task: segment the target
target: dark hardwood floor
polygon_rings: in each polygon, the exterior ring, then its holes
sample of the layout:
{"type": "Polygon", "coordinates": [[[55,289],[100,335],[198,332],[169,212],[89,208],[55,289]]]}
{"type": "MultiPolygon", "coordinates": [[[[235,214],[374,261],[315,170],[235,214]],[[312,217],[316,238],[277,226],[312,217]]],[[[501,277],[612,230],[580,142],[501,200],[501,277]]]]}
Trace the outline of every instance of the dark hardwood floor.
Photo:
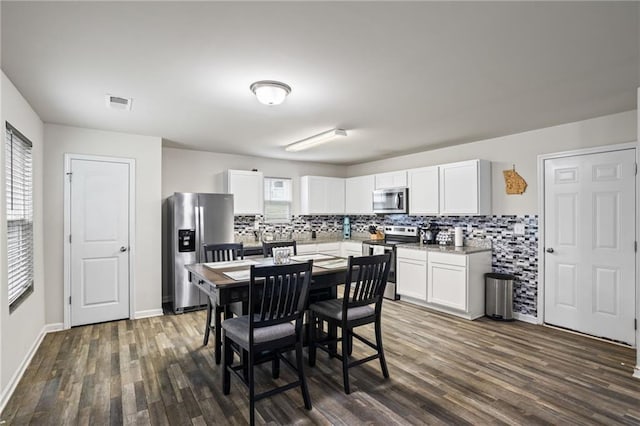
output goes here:
{"type": "MultiPolygon", "coordinates": [[[[341,363],[320,351],[316,368],[306,368],[313,406],[313,411],[305,411],[299,389],[257,403],[257,421],[275,424],[482,424],[640,424],[640,380],[631,378],[635,357],[635,350],[552,329],[520,322],[500,323],[485,319],[466,321],[401,302],[384,301],[383,310],[384,341],[391,378],[384,381],[377,361],[351,370],[352,394],[344,395],[342,388],[341,363]]],[[[213,361],[212,345],[202,348],[204,311],[193,313],[86,326],[47,335],[0,418],[8,424],[172,424],[245,424],[248,420],[248,403],[245,389],[233,377],[230,396],[222,395],[220,369],[213,361]]],[[[266,364],[260,371],[258,383],[272,383],[266,364]]],[[[356,341],[353,354],[360,356],[366,351],[356,341]]],[[[283,366],[280,382],[292,378],[283,366]]],[[[363,334],[373,335],[370,327],[363,334]]]]}

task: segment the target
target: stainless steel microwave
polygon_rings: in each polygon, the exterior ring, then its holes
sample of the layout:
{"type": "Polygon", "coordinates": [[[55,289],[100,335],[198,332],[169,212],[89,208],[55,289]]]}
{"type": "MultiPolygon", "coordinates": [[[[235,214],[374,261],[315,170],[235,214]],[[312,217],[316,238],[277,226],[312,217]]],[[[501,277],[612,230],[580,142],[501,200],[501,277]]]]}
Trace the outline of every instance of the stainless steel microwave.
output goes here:
{"type": "Polygon", "coordinates": [[[373,191],[372,195],[373,201],[373,212],[380,214],[408,214],[408,188],[390,188],[388,189],[382,189],[373,191]]]}

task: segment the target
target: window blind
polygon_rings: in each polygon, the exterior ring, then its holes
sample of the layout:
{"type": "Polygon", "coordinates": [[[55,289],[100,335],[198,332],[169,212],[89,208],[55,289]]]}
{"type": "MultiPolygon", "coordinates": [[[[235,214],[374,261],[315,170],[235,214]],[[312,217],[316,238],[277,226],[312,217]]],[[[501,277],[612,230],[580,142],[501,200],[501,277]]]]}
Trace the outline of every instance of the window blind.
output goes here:
{"type": "Polygon", "coordinates": [[[8,299],[10,307],[15,302],[33,286],[33,180],[32,157],[32,143],[7,122],[6,127],[5,158],[6,194],[8,289],[8,299]]]}
{"type": "Polygon", "coordinates": [[[291,179],[287,178],[278,178],[264,177],[264,220],[268,223],[282,223],[289,222],[291,218],[292,190],[291,179]]]}

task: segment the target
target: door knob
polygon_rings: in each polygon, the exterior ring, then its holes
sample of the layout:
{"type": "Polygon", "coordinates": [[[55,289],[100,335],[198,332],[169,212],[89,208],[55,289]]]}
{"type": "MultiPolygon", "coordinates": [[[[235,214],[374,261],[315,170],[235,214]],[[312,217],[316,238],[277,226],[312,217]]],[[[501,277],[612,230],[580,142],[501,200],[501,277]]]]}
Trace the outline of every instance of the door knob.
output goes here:
{"type": "Polygon", "coordinates": [[[548,253],[554,253],[554,249],[552,248],[547,248],[546,251],[548,253]]]}
{"type": "Polygon", "coordinates": [[[123,246],[119,248],[120,252],[126,252],[127,250],[128,249],[124,246],[123,246]]]}

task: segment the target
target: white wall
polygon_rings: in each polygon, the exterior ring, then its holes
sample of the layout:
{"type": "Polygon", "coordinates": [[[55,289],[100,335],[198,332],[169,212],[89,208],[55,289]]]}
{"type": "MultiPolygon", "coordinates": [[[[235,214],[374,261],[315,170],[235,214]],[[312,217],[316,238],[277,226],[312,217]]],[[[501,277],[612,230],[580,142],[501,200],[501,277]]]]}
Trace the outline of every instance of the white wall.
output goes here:
{"type": "MultiPolygon", "coordinates": [[[[171,148],[162,148],[162,194],[164,200],[175,192],[223,192],[222,173],[228,169],[250,170],[257,169],[261,171],[268,177],[285,177],[292,178],[293,208],[293,213],[298,214],[300,205],[299,194],[299,176],[309,175],[332,176],[341,177],[345,176],[346,167],[319,163],[298,162],[247,156],[217,153],[171,148]]],[[[168,228],[166,214],[163,217],[163,265],[163,294],[170,294],[169,281],[169,270],[170,254],[166,247],[166,232],[170,232],[168,228]]]]}
{"type": "MultiPolygon", "coordinates": [[[[640,380],[640,326],[636,330],[636,358],[637,358],[634,376],[640,380]]],[[[635,266],[637,270],[636,277],[636,297],[637,301],[636,306],[636,316],[640,316],[640,263],[635,266]]],[[[637,113],[637,134],[640,136],[640,86],[637,91],[637,102],[638,106],[637,113]]],[[[636,223],[637,221],[636,238],[640,233],[640,215],[636,209],[636,223]]],[[[639,136],[638,147],[637,151],[640,151],[640,138],[639,136]]],[[[636,188],[638,194],[640,194],[640,188],[636,188]]],[[[639,19],[640,17],[640,8],[639,10],[639,19]]],[[[636,253],[636,259],[639,257],[636,253]]],[[[640,34],[640,26],[639,28],[639,36],[640,34]]]]}
{"type": "Polygon", "coordinates": [[[34,111],[2,71],[0,84],[1,102],[2,143],[0,151],[0,193],[1,217],[6,219],[4,154],[5,122],[6,120],[32,142],[33,167],[34,209],[34,292],[29,296],[10,314],[8,308],[6,238],[6,228],[4,221],[0,227],[0,291],[0,405],[5,402],[8,390],[27,357],[31,354],[41,335],[45,324],[45,294],[43,246],[43,123],[34,111]]]}
{"type": "Polygon", "coordinates": [[[348,177],[432,165],[478,158],[492,161],[492,213],[498,215],[538,214],[537,197],[537,155],[632,141],[637,141],[637,110],[577,122],[461,145],[349,166],[347,170],[348,177]],[[522,195],[505,195],[503,170],[511,169],[514,164],[518,173],[528,182],[527,191],[522,195]]]}
{"type": "Polygon", "coordinates": [[[283,177],[292,178],[293,204],[293,211],[296,215],[299,211],[299,176],[310,175],[344,177],[346,172],[346,167],[319,163],[299,162],[238,155],[216,153],[170,148],[163,148],[162,185],[163,198],[166,198],[175,192],[222,192],[222,171],[229,169],[249,170],[256,169],[263,172],[265,177],[283,177]]]}
{"type": "Polygon", "coordinates": [[[64,173],[64,154],[68,153],[133,158],[136,162],[136,226],[135,240],[136,248],[134,270],[135,291],[134,295],[135,301],[134,309],[137,314],[161,309],[161,196],[162,164],[161,141],[159,137],[142,136],[49,124],[45,124],[45,141],[44,186],[45,190],[44,203],[46,214],[44,222],[45,228],[45,268],[47,280],[47,302],[46,317],[47,323],[63,323],[63,197],[64,173]]]}

